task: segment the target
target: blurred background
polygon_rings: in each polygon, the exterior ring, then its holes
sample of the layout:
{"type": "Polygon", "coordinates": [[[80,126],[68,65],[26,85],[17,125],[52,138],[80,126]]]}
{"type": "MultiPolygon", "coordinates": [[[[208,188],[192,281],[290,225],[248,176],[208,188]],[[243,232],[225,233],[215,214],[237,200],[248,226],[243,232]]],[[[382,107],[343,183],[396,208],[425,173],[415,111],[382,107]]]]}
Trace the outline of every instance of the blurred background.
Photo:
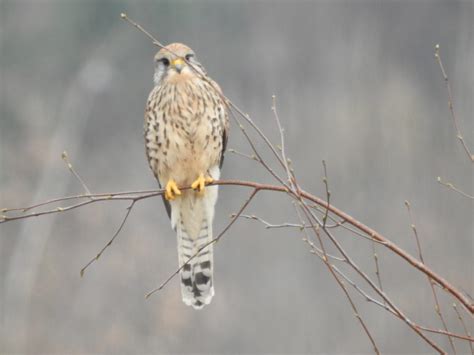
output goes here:
{"type": "MultiPolygon", "coordinates": [[[[0,207],[22,207],[54,197],[82,193],[82,188],[60,158],[66,149],[73,164],[93,193],[147,189],[157,187],[145,157],[142,133],[144,105],[152,85],[154,47],[146,37],[119,19],[123,11],[166,43],[181,41],[192,47],[212,78],[220,84],[225,94],[254,119],[273,141],[279,137],[271,111],[271,97],[274,93],[287,138],[288,152],[303,188],[324,198],[321,159],[327,160],[332,203],[372,227],[415,255],[416,248],[404,202],[410,200],[424,252],[425,261],[454,285],[473,295],[473,202],[440,185],[435,179],[439,176],[472,195],[474,191],[473,168],[457,140],[450,117],[444,83],[433,53],[438,42],[453,89],[455,108],[467,143],[474,149],[473,97],[474,79],[474,1],[158,1],[0,0],[0,207]]],[[[0,352],[9,353],[320,353],[367,353],[373,351],[342,292],[319,259],[310,254],[297,230],[266,230],[255,221],[240,220],[215,247],[215,296],[210,306],[198,312],[182,304],[178,279],[146,301],[143,296],[169,276],[177,267],[176,240],[159,197],[137,203],[121,235],[81,279],[78,272],[112,236],[125,214],[126,202],[96,204],[67,213],[0,225],[0,352]]],[[[431,291],[426,278],[379,246],[380,271],[385,290],[412,320],[436,328],[442,327],[433,309],[431,291]]],[[[350,290],[382,353],[424,353],[433,351],[404,324],[350,290]]],[[[286,197],[263,192],[247,210],[273,223],[298,222],[293,207],[286,197]]],[[[274,182],[255,162],[227,153],[222,177],[274,182]]],[[[360,267],[376,278],[370,242],[341,231],[336,236],[360,267]]],[[[223,187],[220,191],[214,230],[219,232],[247,196],[245,188],[223,187]]],[[[449,330],[463,332],[451,306],[453,299],[438,292],[449,330]]],[[[228,147],[247,153],[251,150],[233,122],[228,147]]],[[[445,337],[432,336],[445,350],[451,350],[445,337]]],[[[468,350],[467,343],[455,342],[460,353],[468,350]]],[[[271,159],[260,140],[257,145],[271,159]]]]}

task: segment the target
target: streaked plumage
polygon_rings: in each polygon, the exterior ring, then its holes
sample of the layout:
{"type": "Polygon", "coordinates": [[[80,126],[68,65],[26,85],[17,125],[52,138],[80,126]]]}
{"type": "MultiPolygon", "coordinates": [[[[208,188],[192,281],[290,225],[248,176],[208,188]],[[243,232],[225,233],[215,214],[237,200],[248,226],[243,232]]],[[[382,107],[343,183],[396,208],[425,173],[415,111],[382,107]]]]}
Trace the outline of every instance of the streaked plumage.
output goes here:
{"type": "MultiPolygon", "coordinates": [[[[160,185],[166,188],[167,192],[163,198],[173,229],[177,231],[179,265],[181,266],[202,247],[213,239],[212,224],[218,190],[217,186],[210,186],[203,189],[204,183],[214,179],[219,179],[227,138],[228,124],[227,110],[218,85],[210,79],[190,48],[180,43],[173,43],[160,50],[155,57],[154,87],[149,96],[145,114],[145,130],[146,152],[150,166],[160,185]],[[179,191],[177,187],[186,187],[193,184],[200,191],[188,190],[179,191]]],[[[213,279],[213,245],[204,249],[181,270],[181,290],[184,303],[199,309],[210,302],[214,294],[213,279]]]]}

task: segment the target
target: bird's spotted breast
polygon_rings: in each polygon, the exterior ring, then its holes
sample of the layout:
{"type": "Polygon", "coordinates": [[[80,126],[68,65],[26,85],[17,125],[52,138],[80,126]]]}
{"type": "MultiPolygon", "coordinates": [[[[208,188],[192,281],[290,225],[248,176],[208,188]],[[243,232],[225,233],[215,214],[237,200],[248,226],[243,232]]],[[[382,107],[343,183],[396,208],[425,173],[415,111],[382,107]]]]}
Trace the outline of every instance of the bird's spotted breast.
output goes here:
{"type": "Polygon", "coordinates": [[[146,131],[147,151],[150,160],[157,160],[149,163],[162,184],[172,177],[180,185],[187,185],[194,181],[200,172],[206,172],[212,167],[218,164],[222,151],[223,124],[219,118],[224,110],[224,104],[220,96],[210,84],[196,77],[190,76],[168,82],[154,90],[150,96],[149,104],[148,123],[145,127],[146,131]]]}

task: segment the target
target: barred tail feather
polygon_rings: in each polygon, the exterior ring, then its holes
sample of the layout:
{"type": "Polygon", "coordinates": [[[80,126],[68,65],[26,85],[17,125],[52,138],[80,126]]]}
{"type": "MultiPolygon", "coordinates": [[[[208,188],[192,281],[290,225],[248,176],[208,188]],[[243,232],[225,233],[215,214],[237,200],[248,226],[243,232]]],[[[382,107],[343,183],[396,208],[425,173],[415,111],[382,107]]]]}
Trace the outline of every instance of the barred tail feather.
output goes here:
{"type": "Polygon", "coordinates": [[[188,234],[181,219],[177,225],[178,243],[179,265],[181,266],[203,247],[203,249],[183,267],[180,273],[181,279],[181,290],[183,301],[186,305],[189,305],[196,309],[201,309],[206,305],[210,303],[214,295],[213,278],[213,244],[206,246],[212,239],[212,226],[208,225],[207,221],[204,219],[199,233],[194,240],[188,234]]]}

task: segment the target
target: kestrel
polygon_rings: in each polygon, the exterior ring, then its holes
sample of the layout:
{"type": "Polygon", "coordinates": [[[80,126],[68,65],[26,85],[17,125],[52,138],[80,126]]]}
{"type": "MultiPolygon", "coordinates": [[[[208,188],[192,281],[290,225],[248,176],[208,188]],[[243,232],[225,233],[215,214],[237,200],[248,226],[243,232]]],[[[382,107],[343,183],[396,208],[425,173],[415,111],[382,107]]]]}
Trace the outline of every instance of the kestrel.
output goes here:
{"type": "MultiPolygon", "coordinates": [[[[212,226],[218,191],[218,186],[204,186],[219,178],[227,139],[229,124],[226,103],[217,84],[208,77],[204,68],[197,60],[193,51],[182,43],[172,43],[161,49],[155,57],[154,87],[148,98],[145,114],[145,134],[146,152],[149,164],[160,186],[166,187],[163,199],[172,227],[177,233],[178,256],[180,268],[192,256],[213,239],[212,226]],[[182,191],[180,187],[193,187],[182,191]]],[[[198,310],[210,303],[214,294],[213,279],[213,245],[211,244],[202,251],[180,270],[182,300],[198,310]]]]}

